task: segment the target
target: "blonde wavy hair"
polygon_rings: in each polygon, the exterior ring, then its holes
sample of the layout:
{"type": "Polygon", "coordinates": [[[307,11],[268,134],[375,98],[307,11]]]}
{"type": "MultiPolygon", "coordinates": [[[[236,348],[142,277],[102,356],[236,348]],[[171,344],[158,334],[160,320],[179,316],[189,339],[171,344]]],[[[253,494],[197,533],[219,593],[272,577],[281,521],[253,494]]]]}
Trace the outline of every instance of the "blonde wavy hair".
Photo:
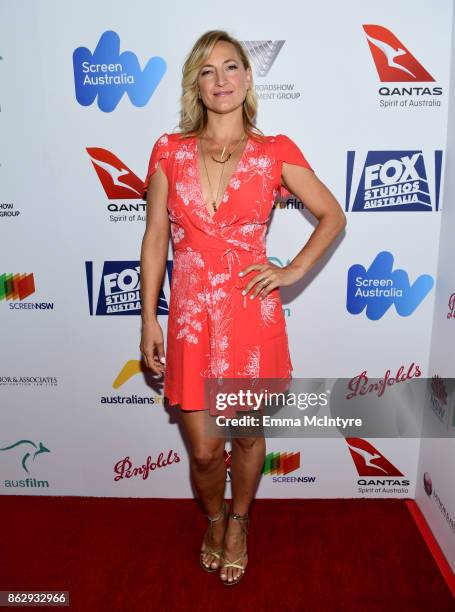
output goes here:
{"type": "MultiPolygon", "coordinates": [[[[245,69],[251,68],[249,59],[240,42],[223,30],[210,30],[200,36],[187,56],[182,69],[182,85],[181,106],[179,127],[182,138],[201,134],[207,123],[207,109],[198,95],[198,77],[200,69],[205,63],[217,42],[224,41],[232,44],[235,48],[245,69]]],[[[243,105],[243,122],[245,131],[248,135],[260,140],[264,138],[263,132],[255,126],[258,104],[258,100],[253,85],[248,90],[243,105]]]]}

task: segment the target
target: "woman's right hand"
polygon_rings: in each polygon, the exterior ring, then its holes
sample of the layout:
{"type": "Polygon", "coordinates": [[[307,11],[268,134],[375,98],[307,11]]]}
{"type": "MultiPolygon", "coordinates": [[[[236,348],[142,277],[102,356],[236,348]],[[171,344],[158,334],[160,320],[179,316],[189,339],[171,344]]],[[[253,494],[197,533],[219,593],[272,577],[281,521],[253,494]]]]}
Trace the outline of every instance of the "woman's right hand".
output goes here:
{"type": "Polygon", "coordinates": [[[142,328],[140,350],[144,357],[146,367],[152,369],[156,374],[161,375],[165,373],[165,358],[163,333],[160,324],[156,321],[149,322],[142,322],[142,328]]]}

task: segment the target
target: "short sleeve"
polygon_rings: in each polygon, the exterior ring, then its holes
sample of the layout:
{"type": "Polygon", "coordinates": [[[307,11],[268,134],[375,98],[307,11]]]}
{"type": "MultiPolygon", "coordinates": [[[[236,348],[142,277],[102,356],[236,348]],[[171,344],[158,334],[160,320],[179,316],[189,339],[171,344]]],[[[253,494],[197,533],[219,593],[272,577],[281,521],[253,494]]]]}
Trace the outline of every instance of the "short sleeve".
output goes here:
{"type": "MultiPolygon", "coordinates": [[[[280,134],[275,137],[276,154],[276,158],[280,163],[280,168],[282,167],[282,163],[284,162],[301,166],[315,172],[300,149],[292,139],[285,135],[280,134]]],[[[281,193],[282,197],[289,197],[290,193],[281,182],[281,193]]],[[[280,171],[280,178],[281,176],[281,169],[280,171]]]]}
{"type": "Polygon", "coordinates": [[[167,133],[163,133],[156,141],[152,149],[149,161],[147,175],[143,184],[142,199],[146,200],[147,193],[150,179],[158,167],[158,164],[161,160],[161,166],[165,173],[167,173],[167,168],[169,156],[169,137],[167,133]]]}

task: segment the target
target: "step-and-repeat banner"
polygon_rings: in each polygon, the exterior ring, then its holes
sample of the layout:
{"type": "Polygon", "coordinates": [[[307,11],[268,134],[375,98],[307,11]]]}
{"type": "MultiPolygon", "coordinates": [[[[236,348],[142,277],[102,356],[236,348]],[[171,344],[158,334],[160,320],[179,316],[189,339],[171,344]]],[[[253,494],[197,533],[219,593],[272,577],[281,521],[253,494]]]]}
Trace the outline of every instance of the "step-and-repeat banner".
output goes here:
{"type": "MultiPolygon", "coordinates": [[[[178,128],[182,62],[198,36],[209,29],[225,29],[242,41],[251,59],[259,102],[258,126],[267,134],[285,133],[297,143],[319,176],[336,196],[347,215],[346,232],[301,283],[281,290],[295,377],[367,379],[381,376],[399,382],[428,375],[444,197],[452,17],[452,2],[356,2],[231,2],[229,7],[207,2],[207,10],[176,0],[161,5],[139,0],[130,5],[120,2],[1,2],[0,49],[0,180],[1,268],[0,272],[1,364],[0,493],[9,494],[174,497],[192,496],[185,440],[174,408],[163,406],[162,389],[140,363],[140,248],[145,226],[145,203],[139,197],[153,143],[160,134],[178,128]]],[[[269,439],[258,497],[414,497],[420,444],[419,439],[341,438],[326,439],[269,439]]],[[[305,244],[317,222],[298,199],[292,196],[274,207],[267,242],[269,260],[284,267],[305,244]]],[[[166,334],[172,254],[171,246],[159,304],[159,320],[166,334]]],[[[226,462],[230,469],[230,446],[226,444],[226,462]]],[[[449,261],[448,245],[439,262],[449,261]]]]}

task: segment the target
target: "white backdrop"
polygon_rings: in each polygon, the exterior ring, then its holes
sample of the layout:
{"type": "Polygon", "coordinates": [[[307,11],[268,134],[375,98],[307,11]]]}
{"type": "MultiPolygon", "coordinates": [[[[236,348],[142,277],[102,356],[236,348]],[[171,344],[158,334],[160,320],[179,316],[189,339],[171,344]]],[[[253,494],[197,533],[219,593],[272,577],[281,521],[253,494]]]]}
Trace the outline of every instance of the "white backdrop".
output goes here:
{"type": "MultiPolygon", "coordinates": [[[[255,85],[261,97],[258,125],[266,134],[285,133],[296,141],[319,176],[347,210],[347,232],[327,257],[300,283],[282,291],[295,377],[351,378],[366,370],[372,378],[418,365],[423,375],[428,374],[435,289],[416,303],[412,313],[401,317],[394,304],[376,320],[347,310],[348,269],[356,263],[368,269],[378,254],[387,251],[394,256],[393,270],[406,270],[411,285],[424,273],[437,280],[448,116],[452,9],[451,0],[366,3],[359,0],[273,3],[232,1],[229,6],[201,2],[197,11],[182,1],[173,0],[161,5],[143,1],[132,2],[1,2],[0,121],[2,135],[0,156],[1,292],[0,311],[3,346],[1,368],[0,493],[29,494],[155,497],[186,497],[192,495],[186,451],[174,410],[162,406],[160,393],[139,366],[140,310],[96,314],[105,263],[115,274],[138,267],[144,224],[143,202],[130,191],[113,192],[113,166],[129,168],[133,187],[145,176],[151,148],[158,135],[177,127],[182,62],[197,37],[207,29],[225,29],[244,42],[285,41],[275,58],[269,56],[264,77],[255,62],[255,85]],[[98,58],[90,59],[104,32],[117,33],[121,52],[131,51],[142,71],[151,58],[166,69],[150,97],[144,103],[145,86],[140,84],[121,96],[120,85],[100,86],[100,96],[85,106],[76,97],[74,51],[85,46],[88,62],[113,63],[121,61],[110,46],[98,58]],[[423,210],[413,208],[352,211],[358,187],[368,187],[361,177],[365,159],[370,172],[391,160],[393,168],[419,152],[416,170],[423,210]],[[124,469],[145,466],[148,459],[156,468],[128,477],[124,469]],[[100,108],[118,93],[120,99],[109,112],[100,108]],[[406,49],[395,59],[386,53],[394,46],[406,49]],[[390,73],[386,57],[405,67],[390,73]],[[34,292],[14,293],[34,285],[34,292]],[[374,24],[387,30],[363,28],[374,24]],[[19,275],[30,275],[19,284],[19,275]]],[[[288,473],[264,473],[257,497],[415,497],[419,440],[369,439],[370,444],[403,474],[382,487],[383,469],[368,475],[357,468],[344,439],[325,440],[269,439],[267,453],[279,453],[284,466],[287,453],[297,453],[299,467],[288,473]],[[370,492],[358,489],[361,478],[377,481],[370,492]]],[[[308,212],[290,208],[275,209],[267,241],[269,258],[284,265],[301,249],[316,224],[308,212]]],[[[163,306],[169,298],[169,278],[165,278],[163,306]]],[[[380,269],[376,278],[390,277],[391,270],[380,269]]],[[[166,332],[167,315],[159,318],[166,332]]]]}

